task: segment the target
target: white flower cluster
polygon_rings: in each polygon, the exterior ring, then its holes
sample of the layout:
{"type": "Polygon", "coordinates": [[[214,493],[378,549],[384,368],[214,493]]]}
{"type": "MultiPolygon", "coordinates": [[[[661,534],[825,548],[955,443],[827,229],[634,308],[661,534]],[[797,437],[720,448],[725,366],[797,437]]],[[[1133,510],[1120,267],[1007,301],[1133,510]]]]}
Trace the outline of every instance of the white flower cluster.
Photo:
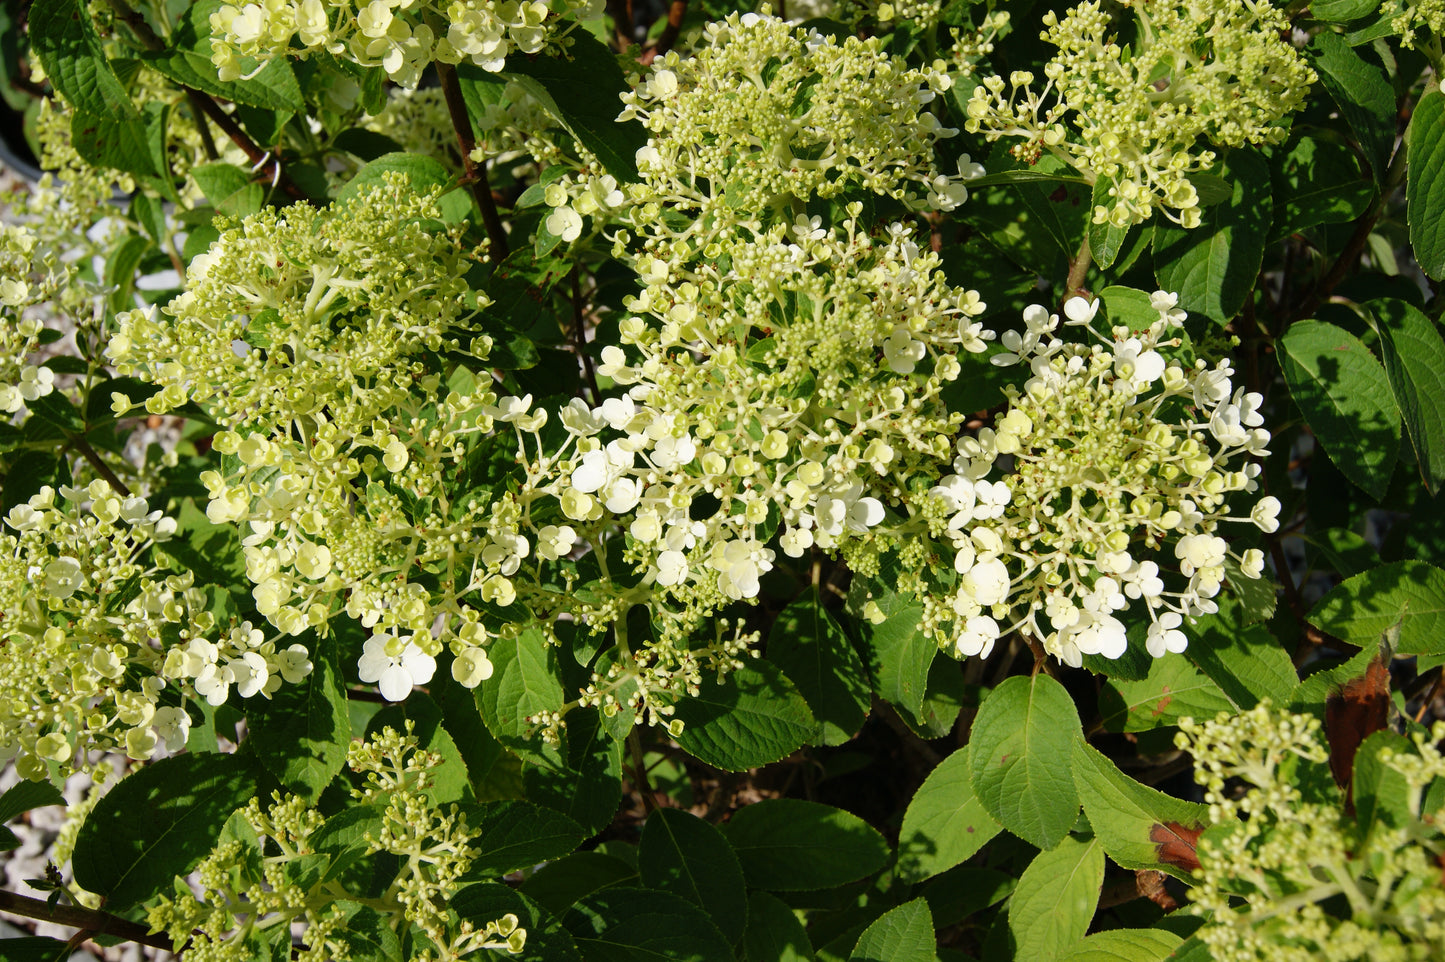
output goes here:
{"type": "Polygon", "coordinates": [[[921,466],[947,451],[960,420],[937,399],[943,384],[959,375],[958,351],[981,352],[991,334],[974,319],[984,309],[976,294],[946,285],[934,253],[920,251],[900,224],[875,241],[849,222],[836,234],[804,217],[791,226],[718,244],[725,256],[681,271],[684,280],[669,281],[669,265],[647,256],[638,265],[650,284],[627,304],[637,315],[622,321],[623,348],[604,348],[600,373],[629,388],[592,409],[576,401],[561,416],[577,447],[553,488],[567,517],[580,523],[629,513],[632,548],[645,560],[646,577],[675,595],[712,604],[755,597],[776,556],[768,544],[777,529],[784,553],[799,558],[810,548],[840,549],[846,541],[863,541],[885,518],[885,501],[921,466]]]}
{"type": "Polygon", "coordinates": [[[535,55],[561,43],[569,29],[560,22],[564,16],[585,19],[601,15],[601,0],[501,0],[369,0],[260,0],[240,5],[224,4],[211,16],[212,60],[222,80],[234,80],[248,74],[247,58],[264,64],[274,57],[323,51],[367,67],[381,66],[392,80],[405,87],[415,87],[424,68],[434,60],[452,64],[468,62],[490,72],[500,71],[512,51],[535,55]],[[433,22],[445,25],[444,33],[433,28],[433,22]]]}
{"type": "Polygon", "coordinates": [[[227,701],[233,684],[239,697],[248,698],[258,694],[268,698],[285,682],[295,684],[303,680],[313,668],[304,645],[294,644],[278,652],[275,640],[268,640],[263,631],[245,621],[223,634],[218,642],[195,637],[185,645],[168,651],[161,671],[168,679],[190,684],[195,693],[214,707],[227,701]]]}
{"type": "MultiPolygon", "coordinates": [[[[1119,616],[1136,602],[1150,618],[1146,646],[1154,657],[1185,649],[1181,622],[1213,611],[1232,557],[1246,578],[1261,577],[1264,555],[1254,548],[1236,556],[1218,532],[1221,521],[1246,521],[1269,533],[1278,527],[1279,502],[1270,496],[1256,501],[1247,519],[1231,516],[1230,494],[1257,490],[1258,463],[1230,464],[1242,456],[1263,457],[1269,437],[1259,413],[1260,396],[1234,387],[1228,360],[1211,367],[1202,360],[1189,367],[1167,358],[1168,336],[1185,318],[1174,295],[1159,291],[1151,299],[1159,318],[1140,332],[1117,326],[1099,345],[1068,344],[1054,336],[1060,319],[1038,306],[1025,311],[1025,332],[1007,332],[995,364],[1028,363],[1032,376],[1021,389],[1010,388],[1008,410],[989,428],[959,442],[953,471],[931,491],[942,503],[957,582],[949,594],[931,599],[926,619],[955,625],[954,650],[962,656],[988,653],[996,639],[1015,630],[1027,631],[1060,660],[1077,667],[1086,653],[1118,658],[1126,648],[1126,626],[1119,616]],[[1180,578],[1174,579],[1149,557],[1167,544],[1180,578]]],[[[1076,297],[1065,304],[1068,323],[1089,328],[1100,304],[1076,297]]]]}
{"type": "Polygon", "coordinates": [[[1200,138],[1225,146],[1279,142],[1287,132],[1280,122],[1302,105],[1316,76],[1288,41],[1289,20],[1266,0],[1173,0],[1167,3],[1126,2],[1135,24],[1122,30],[1098,0],[1086,0],[1060,18],[1051,11],[1045,14],[1042,39],[1059,50],[1044,68],[1044,87],[1033,89],[1034,75],[1029,70],[985,78],[970,98],[966,128],[989,138],[1023,137],[1012,153],[1033,162],[1045,149],[1082,172],[1091,183],[1106,182],[1110,203],[1094,208],[1093,221],[1123,227],[1146,220],[1157,209],[1186,228],[1199,225],[1199,195],[1187,175],[1211,168],[1215,154],[1195,148],[1200,138]],[[1132,28],[1132,43],[1121,43],[1119,37],[1132,28]]]}
{"type": "Polygon", "coordinates": [[[959,176],[942,174],[933,164],[934,142],[955,135],[924,108],[952,85],[942,62],[919,71],[887,53],[878,40],[837,39],[769,17],[749,14],[706,25],[701,49],[688,59],[670,51],[622,97],[626,106],[619,119],[640,118],[652,135],[636,157],[645,184],[637,192],[639,230],[658,221],[665,207],[699,212],[685,235],[739,222],[756,224],[762,215],[781,212],[803,197],[831,198],[856,188],[906,201],[917,210],[951,210],[966,200],[965,180],[982,172],[964,156],[959,176]]]}
{"type": "Polygon", "coordinates": [[[21,775],[35,780],[47,776],[46,762],[58,763],[62,770],[89,771],[92,751],[121,751],[135,759],[148,759],[160,751],[176,751],[186,744],[190,721],[184,709],[161,701],[168,680],[161,669],[167,646],[213,629],[213,618],[189,576],[171,576],[139,562],[153,546],[168,541],[177,529],[175,520],[151,509],[144,498],[117,494],[106,481],[96,481],[84,488],[46,488],[9,511],[0,540],[0,757],[14,758],[21,775]]]}
{"type": "Polygon", "coordinates": [[[44,329],[40,320],[21,316],[26,308],[48,300],[56,294],[71,272],[41,245],[35,233],[24,227],[0,223],[0,412],[15,415],[27,404],[54,391],[54,372],[46,367],[29,363],[26,358],[39,348],[44,329]]]}

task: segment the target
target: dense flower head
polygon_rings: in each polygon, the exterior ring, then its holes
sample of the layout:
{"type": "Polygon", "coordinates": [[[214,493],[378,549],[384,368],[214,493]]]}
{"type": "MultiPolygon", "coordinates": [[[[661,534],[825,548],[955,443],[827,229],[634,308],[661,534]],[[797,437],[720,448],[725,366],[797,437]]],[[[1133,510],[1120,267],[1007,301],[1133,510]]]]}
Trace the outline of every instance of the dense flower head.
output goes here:
{"type": "Polygon", "coordinates": [[[240,4],[222,4],[211,16],[212,60],[222,80],[234,80],[254,73],[276,56],[325,53],[368,67],[381,66],[395,83],[414,89],[425,67],[433,61],[454,64],[466,62],[492,72],[500,71],[512,51],[533,55],[562,45],[573,23],[562,19],[569,16],[583,20],[601,13],[600,3],[538,0],[371,0],[261,0],[240,4]]]}
{"type": "MultiPolygon", "coordinates": [[[[1173,295],[1158,291],[1151,299],[1158,319],[1140,331],[1118,326],[1097,345],[1066,343],[1055,336],[1060,319],[1039,306],[1025,310],[1025,331],[1006,333],[996,364],[1028,363],[1033,376],[1020,388],[1008,388],[1009,403],[994,425],[959,441],[952,471],[932,491],[945,508],[934,523],[949,540],[957,582],[947,595],[931,594],[924,619],[944,637],[959,631],[954,647],[960,655],[987,653],[995,637],[1023,628],[1065,663],[1078,666],[1084,653],[1117,658],[1127,647],[1122,614],[1137,603],[1149,617],[1147,648],[1156,657],[1185,649],[1181,621],[1212,611],[1233,557],[1242,576],[1257,579],[1263,570],[1263,554],[1255,549],[1236,557],[1218,531],[1222,522],[1240,520],[1273,532],[1279,505],[1273,497],[1259,500],[1248,519],[1231,517],[1230,494],[1256,490],[1257,464],[1230,462],[1264,453],[1269,436],[1258,413],[1261,397],[1233,387],[1229,362],[1185,364],[1167,355],[1173,330],[1185,319],[1173,295]],[[1178,580],[1164,569],[1178,567],[1178,580]]],[[[1090,328],[1099,304],[1073,297],[1064,307],[1070,324],[1090,328]]]]}
{"type": "Polygon", "coordinates": [[[162,665],[169,647],[211,629],[211,618],[189,576],[168,575],[144,558],[176,532],[176,521],[149,507],[145,498],[119,494],[104,480],[82,488],[44,489],[8,512],[0,538],[0,753],[15,760],[22,777],[45,778],[49,761],[64,771],[90,771],[95,751],[119,751],[139,760],[183,748],[191,722],[183,709],[161,696],[169,684],[162,665]]]}
{"type": "Polygon", "coordinates": [[[657,280],[627,304],[635,314],[622,322],[624,348],[606,348],[601,372],[627,388],[627,394],[564,418],[578,445],[554,489],[568,518],[584,522],[605,512],[631,515],[632,550],[647,559],[645,575],[674,594],[708,604],[753,598],[776,556],[768,541],[779,530],[781,551],[798,558],[814,545],[829,550],[880,525],[897,489],[946,452],[960,420],[938,400],[943,385],[959,375],[958,351],[982,352],[988,332],[974,319],[984,308],[976,293],[948,286],[932,253],[920,251],[901,224],[875,240],[851,222],[835,234],[804,218],[791,226],[718,246],[720,256],[670,276],[665,265],[644,258],[644,277],[657,268],[657,280]]]}
{"type": "MultiPolygon", "coordinates": [[[[303,430],[324,418],[345,433],[366,431],[379,412],[404,400],[427,370],[412,357],[423,350],[464,349],[455,327],[466,306],[467,286],[462,278],[471,262],[454,236],[438,228],[439,213],[432,199],[412,193],[398,174],[324,210],[298,204],[280,211],[270,207],[226,227],[208,251],[191,261],[184,293],[163,307],[123,312],[107,351],[119,372],[140,376],[163,388],[146,403],[152,414],[166,413],[189,401],[205,404],[222,425],[270,431],[303,430]]],[[[473,346],[485,353],[485,341],[473,346]]]]}
{"type": "Polygon", "coordinates": [[[768,17],[749,14],[706,25],[703,45],[689,58],[670,51],[624,97],[623,118],[639,117],[652,135],[636,157],[645,183],[636,191],[641,225],[656,221],[663,206],[697,215],[690,233],[738,223],[754,223],[767,212],[780,213],[797,199],[834,197],[858,189],[903,200],[920,209],[951,209],[964,200],[963,177],[941,174],[933,164],[933,143],[956,132],[942,126],[925,107],[951,85],[942,64],[919,70],[888,54],[877,40],[836,39],[768,17]]]}
{"type": "Polygon", "coordinates": [[[1223,147],[1278,142],[1287,134],[1280,121],[1300,108],[1316,75],[1281,34],[1288,32],[1288,19],[1266,0],[1180,0],[1170,3],[1126,3],[1134,19],[1134,41],[1121,45],[1118,25],[1097,0],[1089,0],[1070,9],[1062,19],[1046,12],[1042,39],[1059,49],[1044,69],[1044,87],[1034,89],[1035,76],[1027,71],[985,78],[971,96],[966,127],[991,139],[1023,137],[1012,153],[1033,162],[1046,150],[1083,172],[1090,181],[1107,183],[1110,202],[1094,209],[1094,221],[1122,227],[1146,220],[1157,208],[1187,228],[1199,224],[1199,196],[1188,175],[1211,168],[1214,152],[1195,147],[1200,139],[1223,147]]]}
{"type": "Polygon", "coordinates": [[[27,309],[54,298],[71,280],[74,271],[31,230],[21,226],[0,224],[0,413],[16,415],[29,403],[54,391],[54,372],[45,366],[32,363],[28,359],[41,345],[45,330],[40,319],[27,315],[27,309]]]}
{"type": "MultiPolygon", "coordinates": [[[[1406,793],[1375,801],[1371,813],[1353,808],[1329,788],[1328,750],[1318,718],[1278,710],[1266,701],[1242,714],[1223,713],[1211,720],[1182,719],[1176,745],[1192,754],[1213,825],[1200,837],[1190,911],[1206,920],[1196,934],[1218,962],[1422,962],[1440,957],[1445,948],[1445,888],[1438,861],[1445,849],[1438,811],[1426,805],[1424,789],[1445,770],[1438,744],[1445,739],[1445,722],[1414,732],[1411,746],[1362,747],[1355,763],[1357,779],[1364,753],[1371,750],[1382,774],[1405,781],[1406,793]]],[[[1357,780],[1354,797],[1359,802],[1364,786],[1357,780]]]]}

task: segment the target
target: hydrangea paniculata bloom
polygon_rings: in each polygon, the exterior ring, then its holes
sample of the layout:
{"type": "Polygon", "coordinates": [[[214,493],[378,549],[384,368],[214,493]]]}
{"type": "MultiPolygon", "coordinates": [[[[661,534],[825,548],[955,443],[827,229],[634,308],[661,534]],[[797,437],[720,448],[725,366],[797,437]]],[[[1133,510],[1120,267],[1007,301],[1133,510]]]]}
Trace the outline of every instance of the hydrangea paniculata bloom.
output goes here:
{"type": "Polygon", "coordinates": [[[1123,227],[1146,220],[1157,209],[1187,228],[1199,224],[1198,193],[1187,175],[1211,168],[1215,154],[1195,148],[1200,138],[1221,146],[1276,143],[1285,137],[1284,118],[1301,107],[1316,76],[1288,41],[1289,19],[1266,0],[1177,0],[1168,3],[1124,3],[1134,18],[1134,40],[1126,45],[1118,40],[1120,28],[1097,0],[1086,0],[1061,17],[1046,12],[1042,39],[1059,49],[1044,69],[1044,87],[1034,89],[1035,76],[1027,71],[985,78],[973,91],[965,128],[992,139],[1024,137],[1012,150],[1016,156],[1033,162],[1046,150],[1082,172],[1091,183],[1106,183],[1109,203],[1095,208],[1093,221],[1123,227]]]}
{"type": "MultiPolygon", "coordinates": [[[[1028,363],[1032,375],[1021,388],[1008,388],[1009,405],[993,426],[959,442],[953,471],[932,490],[945,508],[938,520],[953,555],[957,586],[927,599],[926,624],[953,624],[958,655],[985,654],[994,638],[1013,630],[1025,630],[1065,663],[1078,666],[1084,653],[1116,658],[1127,648],[1123,612],[1136,605],[1148,616],[1147,649],[1156,657],[1185,649],[1182,621],[1212,611],[1233,559],[1240,577],[1260,578],[1264,556],[1256,549],[1236,556],[1220,533],[1221,523],[1240,520],[1273,532],[1279,505],[1274,498],[1260,499],[1245,519],[1231,515],[1230,494],[1256,491],[1257,464],[1239,458],[1263,456],[1269,436],[1257,411],[1262,399],[1233,386],[1230,363],[1185,365],[1165,355],[1171,333],[1184,319],[1173,295],[1158,291],[1151,300],[1159,318],[1141,331],[1118,327],[1098,345],[1067,343],[1053,336],[1060,320],[1039,306],[1025,311],[1025,333],[1006,336],[997,364],[1028,363]],[[1165,569],[1176,566],[1184,582],[1177,585],[1165,569]]],[[[1069,323],[1090,328],[1099,303],[1073,297],[1064,307],[1069,323]]]]}
{"type": "Polygon", "coordinates": [[[1413,732],[1409,742],[1391,733],[1392,745],[1366,742],[1356,757],[1354,799],[1363,798],[1364,783],[1358,780],[1367,756],[1392,797],[1351,806],[1330,786],[1329,749],[1318,718],[1278,710],[1267,701],[1242,714],[1223,713],[1211,720],[1182,719],[1176,745],[1191,754],[1213,825],[1200,836],[1189,911],[1205,920],[1196,935],[1218,962],[1305,962],[1316,959],[1403,962],[1440,958],[1445,949],[1445,884],[1439,867],[1445,840],[1440,828],[1439,794],[1426,789],[1445,774],[1445,763],[1438,746],[1445,738],[1445,722],[1413,732]]]}
{"type": "Polygon", "coordinates": [[[425,67],[434,60],[451,64],[466,62],[491,72],[500,71],[510,53],[535,54],[565,45],[565,36],[576,24],[564,17],[584,19],[601,14],[601,5],[590,0],[542,2],[538,0],[369,0],[263,0],[240,4],[223,4],[209,17],[212,34],[212,61],[223,81],[254,75],[276,56],[322,53],[344,58],[363,66],[381,66],[392,80],[404,87],[415,87],[425,67]],[[445,25],[441,33],[432,24],[445,25]]]}

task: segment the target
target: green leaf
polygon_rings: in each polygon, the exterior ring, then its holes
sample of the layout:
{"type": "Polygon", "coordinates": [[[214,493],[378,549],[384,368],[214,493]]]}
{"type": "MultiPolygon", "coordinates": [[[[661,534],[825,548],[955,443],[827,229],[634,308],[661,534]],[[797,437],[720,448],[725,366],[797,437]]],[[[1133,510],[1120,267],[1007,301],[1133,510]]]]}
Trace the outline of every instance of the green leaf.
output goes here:
{"type": "Polygon", "coordinates": [[[748,898],[748,925],[740,946],[740,958],[749,962],[813,962],[815,957],[806,931],[792,909],[776,897],[765,892],[754,892],[748,898]]]}
{"type": "Polygon", "coordinates": [[[1403,561],[1385,565],[1346,580],[1327,594],[1310,613],[1310,622],[1325,631],[1353,645],[1375,652],[1380,636],[1399,623],[1400,629],[1396,650],[1399,655],[1445,653],[1445,571],[1423,562],[1403,561]]]}
{"type": "Polygon", "coordinates": [[[523,769],[523,784],[528,798],[557,810],[576,820],[590,833],[595,834],[612,822],[622,797],[621,774],[621,743],[610,736],[602,724],[600,712],[594,707],[573,710],[568,714],[565,735],[567,762],[563,768],[528,766],[523,769]]]}
{"type": "MultiPolygon", "coordinates": [[[[1122,228],[1115,226],[1107,220],[1101,223],[1095,223],[1091,216],[1087,230],[1090,243],[1090,251],[1093,262],[1101,271],[1113,266],[1124,247],[1132,226],[1122,228]]],[[[1113,206],[1108,190],[1115,185],[1110,179],[1100,176],[1094,185],[1091,203],[1091,211],[1096,208],[1113,206]]]]}
{"type": "Polygon", "coordinates": [[[779,613],[769,637],[766,657],[795,684],[819,722],[818,731],[811,740],[822,745],[839,745],[853,738],[867,718],[871,703],[864,667],[850,640],[820,602],[817,589],[813,589],[779,613]]]}
{"type": "Polygon", "coordinates": [[[1323,21],[1337,23],[1344,23],[1367,16],[1375,11],[1381,5],[1381,0],[1314,0],[1309,9],[1312,16],[1323,21]]]}
{"type": "Polygon", "coordinates": [[[237,165],[221,162],[214,162],[198,165],[191,169],[190,174],[208,201],[214,206],[219,205],[233,194],[251,184],[252,180],[250,172],[237,165]]]}
{"type": "Polygon", "coordinates": [[[431,782],[428,793],[435,805],[473,798],[471,780],[464,760],[451,734],[444,726],[442,711],[435,701],[423,692],[413,692],[405,701],[387,706],[373,715],[367,725],[366,734],[370,735],[388,727],[403,733],[409,721],[412,725],[419,747],[442,757],[442,763],[431,772],[431,782]]]}
{"type": "Polygon", "coordinates": [[[1285,146],[1272,152],[1271,168],[1274,196],[1275,223],[1270,236],[1277,241],[1304,229],[1320,225],[1352,221],[1362,214],[1376,195],[1376,188],[1362,171],[1354,153],[1343,144],[1297,133],[1285,146]]]}
{"type": "Polygon", "coordinates": [[[874,690],[880,697],[917,718],[926,695],[929,670],[938,650],[937,644],[919,629],[922,604],[874,582],[870,591],[863,579],[856,579],[849,597],[849,609],[856,617],[855,623],[863,641],[873,679],[874,690]],[[885,619],[876,625],[861,613],[867,601],[874,601],[885,619]]]}
{"type": "Polygon", "coordinates": [[[636,883],[639,876],[637,869],[620,858],[597,851],[580,851],[551,862],[544,866],[524,882],[522,892],[552,912],[560,915],[582,897],[610,886],[628,882],[636,883]]]}
{"type": "Polygon", "coordinates": [[[1404,301],[1389,299],[1369,301],[1367,305],[1377,322],[1375,328],[1380,337],[1386,373],[1418,461],[1425,486],[1432,496],[1445,484],[1445,399],[1439,387],[1445,382],[1445,342],[1435,324],[1417,308],[1404,301]]]}
{"type": "Polygon", "coordinates": [[[1161,224],[1155,230],[1154,253],[1160,287],[1179,294],[1180,307],[1192,313],[1201,313],[1224,325],[1239,312],[1259,273],[1272,218],[1271,192],[1267,166],[1258,153],[1250,149],[1235,149],[1222,166],[1224,176],[1232,185],[1229,200],[1203,209],[1201,226],[1188,230],[1161,224]]]}
{"type": "Polygon", "coordinates": [[[0,796],[0,824],[8,822],[20,814],[37,808],[55,805],[67,805],[66,801],[61,791],[46,781],[20,781],[0,796]]]}
{"type": "Polygon", "coordinates": [[[851,813],[830,806],[796,799],[769,799],[739,809],[723,827],[723,832],[737,854],[749,887],[771,891],[807,891],[831,888],[872,875],[887,863],[890,848],[877,831],[851,813]]]}
{"type": "Polygon", "coordinates": [[[1311,65],[1339,108],[1341,115],[1349,125],[1370,165],[1377,181],[1383,179],[1395,140],[1397,107],[1393,88],[1381,69],[1360,57],[1343,37],[1330,31],[1322,31],[1314,36],[1309,51],[1311,65]]]}
{"type": "Polygon", "coordinates": [[[1385,830],[1402,830],[1414,819],[1409,807],[1410,791],[1404,775],[1380,761],[1380,751],[1387,748],[1401,756],[1417,755],[1415,749],[1406,738],[1392,731],[1382,730],[1371,734],[1361,742],[1354,757],[1352,783],[1352,795],[1358,824],[1365,838],[1373,831],[1377,823],[1385,830]]]}
{"type": "MultiPolygon", "coordinates": [[[[497,882],[484,882],[463,888],[448,899],[448,907],[455,911],[462,921],[470,922],[478,929],[483,929],[488,923],[508,914],[516,915],[522,928],[526,930],[525,948],[520,958],[526,962],[581,962],[582,957],[571,935],[557,918],[536,902],[505,884],[497,882]]],[[[496,952],[495,958],[509,957],[496,952]]]]}
{"type": "Polygon", "coordinates": [[[638,860],[641,879],[645,886],[680,895],[706,912],[731,944],[743,937],[748,921],[748,904],[742,868],[736,854],[718,829],[694,815],[677,809],[659,808],[647,817],[638,844],[638,860]]]}
{"type": "Polygon", "coordinates": [[[635,159],[636,151],[647,143],[647,133],[640,121],[616,122],[621,109],[619,94],[630,89],[615,55],[602,43],[584,30],[571,33],[571,44],[565,56],[536,56],[517,53],[508,58],[504,74],[517,82],[567,128],[570,133],[599,159],[608,172],[620,182],[631,183],[639,180],[635,159]]]}
{"type": "Polygon", "coordinates": [[[139,115],[127,91],[107,59],[102,42],[94,28],[87,5],[79,0],[55,0],[34,6],[29,12],[29,38],[32,49],[44,67],[47,78],[78,113],[122,120],[139,120],[139,115]]]}
{"type": "Polygon", "coordinates": [[[1174,724],[1181,717],[1209,718],[1221,711],[1233,710],[1234,706],[1215,683],[1200,672],[1183,655],[1168,654],[1153,660],[1148,676],[1143,681],[1110,680],[1100,693],[1099,705],[1105,728],[1110,731],[1137,732],[1174,724]]]}
{"type": "Polygon", "coordinates": [[[1438,87],[1422,96],[1414,108],[1407,135],[1407,218],[1415,260],[1428,276],[1438,280],[1445,277],[1445,95],[1438,87]]]}
{"type": "Polygon", "coordinates": [[[1069,763],[1075,742],[1082,737],[1082,727],[1072,699],[1058,682],[1044,673],[1030,677],[1014,676],[1003,681],[983,702],[974,721],[970,738],[969,767],[974,792],[987,811],[1005,828],[1039,848],[1050,849],[1064,837],[1077,818],[1079,803],[1069,763]]]}
{"type": "Polygon", "coordinates": [[[564,917],[563,922],[574,938],[586,962],[733,962],[734,955],[724,936],[702,911],[679,896],[657,890],[619,886],[602,890],[580,901],[564,917]]]}
{"type": "Polygon", "coordinates": [[[493,677],[476,689],[476,702],[487,729],[505,746],[536,765],[558,767],[558,753],[533,733],[533,724],[527,720],[541,712],[554,712],[561,708],[565,700],[560,680],[555,648],[547,644],[545,637],[539,629],[531,628],[510,637],[502,636],[493,641],[487,653],[494,667],[493,677]]]}
{"type": "Polygon", "coordinates": [[[922,898],[916,898],[890,910],[873,922],[861,935],[849,958],[849,962],[935,962],[935,940],[932,916],[927,901],[922,898]]]}
{"type": "Polygon", "coordinates": [[[1135,329],[1145,328],[1159,319],[1159,312],[1151,305],[1151,293],[1133,288],[1122,286],[1110,286],[1103,289],[1098,296],[1104,303],[1104,309],[1110,323],[1115,326],[1125,326],[1135,329]]]}
{"type": "Polygon", "coordinates": [[[946,757],[928,776],[915,794],[906,811],[899,837],[898,856],[898,876],[904,882],[919,882],[954,867],[973,855],[997,834],[1000,827],[974,793],[969,771],[969,746],[964,746],[946,757]]]}
{"type": "MultiPolygon", "coordinates": [[[[402,152],[385,154],[363,165],[336,195],[336,201],[341,202],[356,198],[364,188],[382,184],[387,173],[400,173],[405,175],[413,192],[424,194],[433,189],[449,187],[455,183],[455,178],[437,159],[419,154],[402,152]]],[[[455,223],[461,220],[471,208],[472,202],[465,192],[459,189],[452,189],[437,200],[445,222],[455,223]]]]}
{"type": "Polygon", "coordinates": [[[1107,855],[1123,868],[1159,870],[1188,880],[1187,866],[1182,864],[1176,851],[1180,828],[1190,831],[1209,825],[1208,806],[1177,799],[1142,784],[1120,772],[1113,762],[1095,749],[1081,742],[1076,749],[1073,761],[1073,775],[1090,825],[1107,855]]]}
{"type": "Polygon", "coordinates": [[[1327,323],[1309,320],[1293,324],[1278,344],[1281,366],[1293,397],[1312,430],[1343,474],[1378,501],[1388,488],[1399,447],[1400,433],[1400,412],[1391,393],[1386,372],[1364,344],[1348,332],[1327,323]]]}
{"type": "Polygon", "coordinates": [[[257,794],[257,778],[245,759],[233,754],[179,755],[155,762],[132,773],[99,801],[78,832],[72,862],[77,884],[106,898],[110,911],[123,910],[171,888],[175,878],[186,874],[212,849],[227,818],[257,794]]]}
{"type": "Polygon", "coordinates": [[[248,704],[249,741],[262,765],[291,793],[313,802],[344,766],[352,735],[346,692],[339,664],[340,656],[335,637],[318,639],[311,654],[314,670],[298,684],[284,684],[268,699],[252,699],[248,704]]]}
{"type": "Polygon", "coordinates": [[[698,695],[679,699],[674,716],[686,725],[677,741],[691,755],[711,765],[731,772],[765,765],[785,757],[806,742],[816,730],[816,724],[805,700],[787,677],[774,665],[763,659],[750,659],[720,683],[713,676],[704,679],[698,695]]]}
{"type": "Polygon", "coordinates": [[[1008,906],[1008,926],[1016,946],[1015,957],[1033,962],[1051,962],[1084,938],[1097,906],[1104,875],[1104,850],[1097,838],[1069,836],[1063,839],[1056,848],[1039,853],[1024,871],[1008,906]]]}
{"type": "Polygon", "coordinates": [[[1089,935],[1058,957],[1059,962],[1164,962],[1183,941],[1178,935],[1159,929],[1116,929],[1089,935]]]}
{"type": "Polygon", "coordinates": [[[577,822],[558,812],[521,799],[478,804],[463,804],[460,808],[474,837],[473,845],[476,855],[466,877],[500,876],[568,855],[585,839],[586,833],[577,822]]]}
{"type": "Polygon", "coordinates": [[[1236,599],[1227,596],[1220,599],[1220,612],[1202,618],[1187,630],[1191,640],[1185,654],[1209,678],[1216,683],[1233,704],[1243,710],[1253,708],[1260,700],[1268,699],[1277,705],[1285,704],[1299,680],[1291,658],[1271,632],[1262,625],[1245,623],[1245,607],[1236,599]]]}

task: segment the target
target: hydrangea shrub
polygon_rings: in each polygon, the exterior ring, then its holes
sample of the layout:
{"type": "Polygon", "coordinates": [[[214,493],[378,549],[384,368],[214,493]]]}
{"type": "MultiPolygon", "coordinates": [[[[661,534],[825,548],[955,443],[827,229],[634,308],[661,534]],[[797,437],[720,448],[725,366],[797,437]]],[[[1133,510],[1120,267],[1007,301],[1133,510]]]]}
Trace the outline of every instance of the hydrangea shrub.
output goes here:
{"type": "MultiPolygon", "coordinates": [[[[630,3],[399,0],[152,4],[52,0],[0,12],[8,97],[46,174],[6,196],[0,265],[0,754],[20,779],[0,800],[9,821],[85,785],[30,892],[0,892],[0,911],[203,959],[860,960],[1429,960],[1445,954],[1442,506],[1445,354],[1438,283],[1445,275],[1445,119],[1438,5],[1160,0],[1056,5],[799,1],[774,8],[678,0],[654,23],[630,3]]],[[[3,958],[69,958],[49,929],[0,944],[3,958]]]]}

